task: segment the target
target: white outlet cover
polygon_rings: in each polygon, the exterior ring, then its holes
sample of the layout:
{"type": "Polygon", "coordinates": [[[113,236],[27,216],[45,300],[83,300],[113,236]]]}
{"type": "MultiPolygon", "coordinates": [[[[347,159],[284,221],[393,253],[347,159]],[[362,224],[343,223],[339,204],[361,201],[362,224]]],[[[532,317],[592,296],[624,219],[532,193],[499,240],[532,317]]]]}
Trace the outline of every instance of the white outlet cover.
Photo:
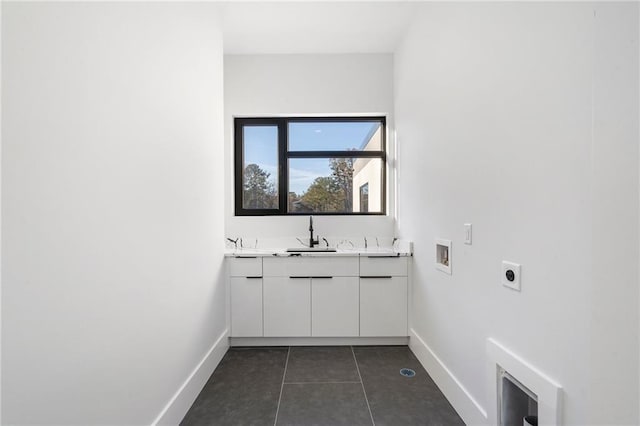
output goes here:
{"type": "Polygon", "coordinates": [[[465,231],[464,238],[464,243],[468,245],[472,245],[472,224],[470,223],[465,223],[464,226],[464,233],[465,231]]]}
{"type": "Polygon", "coordinates": [[[503,261],[502,264],[502,285],[517,291],[521,291],[521,265],[513,262],[503,261]],[[512,270],[514,273],[514,280],[510,282],[507,278],[507,271],[512,270]]]}

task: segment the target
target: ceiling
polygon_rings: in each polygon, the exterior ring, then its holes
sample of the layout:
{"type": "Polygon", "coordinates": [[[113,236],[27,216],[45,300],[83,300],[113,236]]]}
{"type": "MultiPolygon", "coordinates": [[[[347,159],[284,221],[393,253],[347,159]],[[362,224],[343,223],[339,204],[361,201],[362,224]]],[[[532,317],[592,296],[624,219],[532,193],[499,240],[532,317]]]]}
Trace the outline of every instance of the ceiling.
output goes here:
{"type": "Polygon", "coordinates": [[[224,50],[226,54],[274,54],[335,53],[392,53],[411,19],[412,10],[416,7],[415,3],[403,1],[377,2],[348,2],[315,1],[311,2],[230,2],[223,5],[224,50]]]}

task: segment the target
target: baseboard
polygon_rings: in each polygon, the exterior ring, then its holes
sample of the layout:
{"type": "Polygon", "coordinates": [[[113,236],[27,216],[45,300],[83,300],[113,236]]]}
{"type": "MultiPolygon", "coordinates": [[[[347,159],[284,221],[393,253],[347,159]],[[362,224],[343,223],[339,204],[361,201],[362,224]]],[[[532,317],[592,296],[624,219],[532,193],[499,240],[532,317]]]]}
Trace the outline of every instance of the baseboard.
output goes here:
{"type": "Polygon", "coordinates": [[[409,346],[420,362],[453,407],[467,425],[487,425],[487,411],[479,404],[462,384],[415,331],[411,328],[410,335],[409,346]]]}
{"type": "Polygon", "coordinates": [[[178,425],[184,417],[211,375],[222,359],[229,346],[228,340],[228,330],[225,330],[219,337],[203,358],[194,369],[161,412],[153,422],[152,425],[178,425]]]}

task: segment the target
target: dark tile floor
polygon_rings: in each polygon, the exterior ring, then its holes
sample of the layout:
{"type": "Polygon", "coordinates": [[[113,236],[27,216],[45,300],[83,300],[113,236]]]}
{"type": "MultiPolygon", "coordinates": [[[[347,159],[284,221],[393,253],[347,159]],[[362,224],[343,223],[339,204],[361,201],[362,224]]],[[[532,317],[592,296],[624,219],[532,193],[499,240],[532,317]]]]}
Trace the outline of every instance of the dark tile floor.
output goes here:
{"type": "Polygon", "coordinates": [[[357,425],[436,425],[449,426],[465,425],[407,346],[381,346],[363,347],[339,346],[324,347],[231,348],[213,374],[180,425],[316,425],[320,426],[357,425]],[[416,377],[408,378],[399,374],[401,368],[415,369],[416,377]]]}

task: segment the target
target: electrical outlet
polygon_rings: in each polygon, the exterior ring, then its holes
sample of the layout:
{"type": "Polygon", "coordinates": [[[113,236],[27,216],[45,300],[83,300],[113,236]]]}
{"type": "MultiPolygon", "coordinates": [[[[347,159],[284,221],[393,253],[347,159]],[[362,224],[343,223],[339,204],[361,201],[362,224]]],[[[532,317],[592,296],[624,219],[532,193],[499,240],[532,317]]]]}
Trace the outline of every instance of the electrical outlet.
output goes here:
{"type": "Polygon", "coordinates": [[[517,291],[521,291],[521,265],[512,262],[504,261],[502,263],[502,285],[517,291]]]}

